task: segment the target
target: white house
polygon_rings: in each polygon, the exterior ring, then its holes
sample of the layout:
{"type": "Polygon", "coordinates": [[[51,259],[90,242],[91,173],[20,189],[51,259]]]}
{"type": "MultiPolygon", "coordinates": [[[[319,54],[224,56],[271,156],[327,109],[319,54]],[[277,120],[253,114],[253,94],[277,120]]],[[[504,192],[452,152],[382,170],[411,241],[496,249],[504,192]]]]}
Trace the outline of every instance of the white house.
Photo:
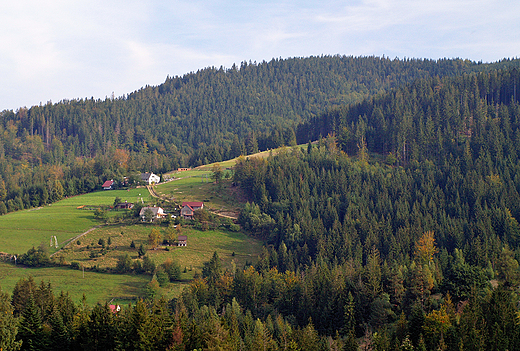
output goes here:
{"type": "Polygon", "coordinates": [[[139,216],[141,217],[142,221],[145,221],[146,219],[146,213],[149,209],[150,212],[151,210],[152,216],[151,220],[153,221],[155,219],[159,219],[165,216],[165,214],[162,208],[161,207],[157,207],[153,206],[155,207],[143,207],[140,211],[139,216]]]}
{"type": "Polygon", "coordinates": [[[151,172],[150,173],[146,172],[148,173],[141,173],[141,180],[147,184],[149,185],[154,184],[156,184],[160,182],[160,177],[157,175],[151,172]]]}

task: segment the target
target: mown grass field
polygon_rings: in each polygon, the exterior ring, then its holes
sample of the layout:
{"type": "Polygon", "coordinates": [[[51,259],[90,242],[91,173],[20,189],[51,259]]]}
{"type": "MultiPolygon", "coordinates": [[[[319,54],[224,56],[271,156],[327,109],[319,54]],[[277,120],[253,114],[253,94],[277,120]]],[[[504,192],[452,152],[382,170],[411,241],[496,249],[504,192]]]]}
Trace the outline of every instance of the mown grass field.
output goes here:
{"type": "MultiPolygon", "coordinates": [[[[217,251],[222,260],[224,268],[243,268],[246,263],[255,263],[262,249],[262,243],[242,233],[217,230],[199,231],[188,226],[182,227],[182,234],[188,236],[188,247],[160,247],[155,250],[149,248],[148,237],[153,227],[159,228],[163,236],[167,227],[141,223],[132,225],[105,225],[71,242],[66,249],[56,253],[53,261],[68,264],[74,261],[87,268],[85,272],[66,267],[26,268],[0,262],[0,288],[10,293],[18,280],[32,276],[37,283],[50,282],[55,292],[68,291],[74,301],[79,302],[84,293],[89,304],[106,301],[123,304],[130,303],[143,296],[145,287],[152,277],[148,275],[98,273],[88,269],[95,266],[100,270],[109,270],[115,267],[119,258],[127,252],[133,260],[137,260],[137,248],[142,244],[147,250],[147,255],[158,265],[170,258],[180,263],[182,269],[181,282],[172,283],[161,289],[160,294],[168,298],[176,297],[196,273],[201,273],[203,265],[217,251]],[[103,255],[99,254],[102,248],[98,244],[100,237],[107,243],[110,236],[111,248],[103,255]],[[129,247],[132,241],[136,246],[135,250],[129,247]],[[98,257],[91,258],[91,252],[97,253],[98,257]]],[[[155,201],[144,187],[139,189],[103,191],[69,198],[42,208],[16,212],[0,217],[0,251],[20,254],[39,244],[49,245],[51,235],[56,235],[61,249],[71,239],[102,223],[94,218],[94,209],[101,205],[112,205],[116,196],[125,201],[134,202],[143,199],[144,203],[155,201]]],[[[210,171],[192,171],[183,173],[184,178],[158,185],[154,189],[161,195],[173,196],[180,201],[205,201],[207,208],[239,210],[238,202],[228,190],[230,181],[218,186],[210,182],[210,171]],[[201,174],[207,175],[202,183],[201,174]]],[[[125,211],[109,211],[109,216],[121,215],[125,211]]],[[[51,246],[50,254],[59,250],[51,246]]]]}
{"type": "Polygon", "coordinates": [[[169,258],[177,260],[187,271],[181,279],[192,279],[197,270],[200,274],[204,262],[208,261],[216,250],[222,260],[225,268],[231,268],[232,259],[238,267],[243,267],[245,263],[255,261],[262,248],[261,242],[251,238],[240,232],[233,232],[218,230],[199,231],[187,226],[181,228],[182,235],[188,235],[188,243],[187,247],[167,246],[159,245],[156,249],[152,249],[148,242],[148,236],[153,228],[159,229],[163,238],[167,228],[151,224],[137,224],[129,226],[108,226],[96,229],[79,239],[81,244],[73,243],[58,255],[63,256],[67,263],[75,261],[85,267],[114,268],[119,258],[127,252],[133,261],[138,259],[137,249],[141,244],[146,249],[146,253],[156,264],[160,264],[169,258]],[[111,243],[110,248],[106,253],[95,258],[91,258],[91,252],[98,254],[102,249],[98,243],[101,238],[107,243],[110,237],[111,243]],[[130,247],[132,240],[136,248],[130,247]]]}
{"type": "Polygon", "coordinates": [[[212,171],[202,170],[193,170],[189,171],[179,172],[174,173],[176,179],[166,183],[155,185],[155,190],[159,195],[172,199],[179,205],[184,201],[203,201],[205,207],[211,211],[222,212],[229,212],[238,213],[241,205],[237,200],[237,195],[231,184],[231,180],[227,179],[223,179],[220,185],[215,184],[211,178],[212,171]]]}
{"type": "MultiPolygon", "coordinates": [[[[139,189],[101,191],[68,198],[44,207],[14,212],[0,217],[0,252],[5,252],[13,254],[22,254],[32,247],[36,247],[42,243],[49,246],[51,236],[56,236],[60,248],[68,240],[101,223],[94,218],[93,211],[89,209],[101,205],[111,205],[116,197],[120,197],[124,201],[135,202],[142,197],[145,202],[151,199],[146,188],[137,188],[139,189]],[[78,206],[86,206],[82,209],[77,209],[78,206]]],[[[50,247],[51,254],[58,250],[54,247],[50,247]]],[[[116,215],[117,211],[113,211],[110,215],[116,215]]]]}
{"type": "Polygon", "coordinates": [[[55,295],[62,291],[68,292],[74,302],[79,303],[84,293],[87,303],[92,304],[99,302],[110,301],[114,303],[124,304],[133,302],[136,298],[142,296],[144,288],[150,280],[150,276],[124,274],[126,275],[107,274],[85,271],[75,270],[65,267],[29,268],[25,268],[2,262],[0,262],[0,286],[3,291],[11,294],[16,283],[23,278],[33,277],[38,286],[42,280],[46,284],[50,282],[55,295]]]}

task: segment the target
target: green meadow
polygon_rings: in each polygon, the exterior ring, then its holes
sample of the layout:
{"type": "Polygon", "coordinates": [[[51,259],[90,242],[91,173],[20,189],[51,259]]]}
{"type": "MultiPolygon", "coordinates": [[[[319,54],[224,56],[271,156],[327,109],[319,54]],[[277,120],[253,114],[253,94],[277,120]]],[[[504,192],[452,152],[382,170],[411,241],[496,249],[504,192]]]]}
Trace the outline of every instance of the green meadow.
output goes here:
{"type": "Polygon", "coordinates": [[[110,301],[121,304],[130,303],[138,297],[143,296],[144,288],[151,278],[150,276],[125,274],[121,275],[91,272],[89,271],[73,270],[67,267],[26,268],[19,266],[15,266],[4,262],[0,262],[0,286],[3,291],[11,294],[15,285],[20,279],[32,276],[38,286],[42,280],[45,284],[50,283],[55,294],[61,291],[68,292],[74,302],[79,303],[84,293],[87,303],[92,304],[102,301],[110,301]]]}
{"type": "MultiPolygon", "coordinates": [[[[116,197],[120,197],[123,201],[136,202],[142,198],[145,203],[152,200],[146,188],[137,188],[139,189],[101,191],[68,198],[44,207],[15,212],[0,216],[0,251],[12,254],[22,254],[32,247],[42,244],[50,246],[51,236],[56,236],[60,248],[70,239],[101,223],[93,217],[94,209],[101,205],[112,205],[116,197]],[[84,205],[82,209],[77,208],[84,205]]],[[[49,248],[51,253],[58,251],[54,246],[49,248]]],[[[112,211],[111,215],[116,215],[118,211],[112,211]]]]}
{"type": "MultiPolygon", "coordinates": [[[[174,180],[155,186],[155,190],[159,195],[174,200],[178,205],[185,201],[203,201],[205,207],[211,211],[224,212],[232,212],[236,213],[240,210],[240,205],[237,201],[236,189],[232,188],[230,179],[223,179],[220,185],[215,184],[211,178],[212,171],[195,169],[190,171],[178,172],[172,173],[176,177],[174,180]]],[[[227,172],[231,174],[229,170],[223,170],[227,172]]]]}
{"type": "MultiPolygon", "coordinates": [[[[187,247],[160,246],[154,250],[148,245],[148,236],[153,228],[158,228],[163,236],[167,227],[148,223],[103,225],[75,240],[70,240],[103,223],[94,218],[94,210],[103,205],[112,205],[116,197],[129,202],[142,201],[146,204],[155,201],[144,187],[138,189],[102,191],[68,198],[44,207],[11,213],[0,217],[0,252],[20,254],[42,243],[49,248],[50,253],[56,253],[53,262],[61,262],[61,267],[29,268],[0,262],[0,288],[10,293],[18,280],[32,276],[38,285],[42,281],[51,284],[55,293],[66,290],[77,303],[85,293],[88,304],[103,301],[124,304],[143,296],[145,287],[152,278],[148,275],[98,273],[94,271],[109,271],[115,267],[119,258],[127,252],[133,261],[138,260],[137,249],[141,244],[146,248],[148,256],[158,265],[168,259],[175,260],[181,265],[181,282],[171,283],[160,289],[160,294],[168,298],[176,297],[195,275],[201,273],[203,265],[217,251],[226,269],[242,268],[248,263],[255,263],[262,249],[262,243],[242,233],[219,230],[199,231],[188,225],[182,227],[181,233],[188,236],[187,247]],[[104,254],[98,242],[102,238],[107,244],[109,237],[111,244],[104,254]],[[68,267],[71,262],[77,262],[87,270],[75,270],[68,267]],[[50,246],[50,236],[57,236],[59,249],[50,246]],[[132,240],[137,248],[129,248],[132,240]]],[[[177,203],[184,201],[204,201],[207,208],[216,211],[239,211],[239,206],[232,192],[229,179],[218,186],[211,181],[211,171],[195,170],[176,174],[177,180],[155,186],[155,192],[166,198],[174,198],[177,203]]],[[[123,215],[122,211],[109,211],[109,216],[123,215]]]]}
{"type": "Polygon", "coordinates": [[[141,244],[146,249],[146,253],[157,265],[162,263],[169,258],[177,261],[187,272],[181,279],[192,279],[195,272],[201,272],[204,262],[209,261],[215,250],[223,261],[224,268],[232,269],[232,260],[237,267],[243,267],[246,263],[255,261],[262,248],[262,243],[240,232],[233,232],[221,230],[214,230],[200,231],[187,226],[182,227],[181,235],[188,235],[188,243],[187,247],[167,246],[160,245],[155,249],[149,247],[148,236],[153,228],[159,229],[163,238],[167,228],[150,224],[137,224],[129,226],[107,226],[99,228],[87,234],[79,239],[80,243],[75,242],[58,254],[64,258],[67,263],[75,261],[85,267],[114,268],[122,255],[127,254],[134,260],[138,259],[137,249],[141,244]],[[105,254],[101,255],[102,248],[98,243],[101,238],[107,243],[110,237],[111,244],[105,254]],[[91,252],[99,253],[99,257],[91,258],[91,252]],[[136,248],[130,247],[132,240],[136,248]]]}

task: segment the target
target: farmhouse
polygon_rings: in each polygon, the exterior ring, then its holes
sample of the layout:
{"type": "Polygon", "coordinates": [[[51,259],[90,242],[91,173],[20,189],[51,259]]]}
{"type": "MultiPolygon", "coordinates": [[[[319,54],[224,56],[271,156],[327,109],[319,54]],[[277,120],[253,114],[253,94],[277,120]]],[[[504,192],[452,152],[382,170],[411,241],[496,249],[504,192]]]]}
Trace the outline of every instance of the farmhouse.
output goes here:
{"type": "Polygon", "coordinates": [[[203,202],[184,202],[183,201],[182,206],[180,213],[181,216],[187,219],[193,219],[194,213],[194,211],[198,210],[203,208],[203,202]]]}
{"type": "Polygon", "coordinates": [[[112,180],[108,180],[104,182],[102,186],[104,190],[111,190],[113,189],[114,181],[112,180]]]}
{"type": "Polygon", "coordinates": [[[187,236],[185,235],[180,235],[178,238],[178,246],[187,246],[187,236]]]}
{"type": "Polygon", "coordinates": [[[123,203],[119,203],[113,208],[118,209],[132,209],[134,206],[134,204],[126,201],[123,203]]]}
{"type": "Polygon", "coordinates": [[[157,207],[153,206],[155,207],[143,207],[140,212],[139,215],[141,217],[142,221],[146,221],[147,219],[147,213],[148,215],[151,211],[151,217],[150,221],[153,221],[154,219],[158,219],[162,218],[166,215],[161,207],[157,207]]]}
{"type": "Polygon", "coordinates": [[[157,175],[151,172],[150,173],[146,172],[148,173],[141,173],[141,181],[145,182],[147,185],[156,184],[160,182],[160,177],[157,175]]]}
{"type": "Polygon", "coordinates": [[[180,213],[181,217],[188,219],[193,219],[194,212],[193,208],[188,205],[184,205],[181,209],[180,213]]]}

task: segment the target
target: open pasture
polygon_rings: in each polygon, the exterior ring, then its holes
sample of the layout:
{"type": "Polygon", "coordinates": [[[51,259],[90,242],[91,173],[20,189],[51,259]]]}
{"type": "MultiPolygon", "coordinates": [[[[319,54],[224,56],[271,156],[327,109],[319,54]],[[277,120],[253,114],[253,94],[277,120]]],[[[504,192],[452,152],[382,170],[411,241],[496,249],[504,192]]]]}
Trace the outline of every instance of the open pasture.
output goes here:
{"type": "Polygon", "coordinates": [[[223,179],[220,185],[215,184],[211,178],[211,171],[193,170],[175,173],[176,179],[166,183],[158,184],[155,188],[156,193],[167,198],[173,198],[176,203],[180,205],[184,201],[203,201],[205,207],[211,211],[224,212],[238,212],[240,207],[232,188],[230,180],[223,179]]]}
{"type": "MultiPolygon", "coordinates": [[[[20,254],[25,252],[32,247],[36,247],[42,243],[50,246],[51,236],[56,236],[60,248],[72,238],[101,223],[93,217],[93,209],[101,205],[112,205],[116,197],[120,197],[123,201],[136,202],[142,198],[145,202],[151,200],[147,188],[137,188],[139,189],[102,191],[71,197],[43,207],[9,213],[0,217],[0,252],[20,254]],[[77,208],[84,205],[82,209],[77,208]]],[[[56,252],[56,248],[52,245],[50,252],[56,252]]],[[[111,211],[111,215],[116,215],[118,211],[111,211]]]]}
{"type": "Polygon", "coordinates": [[[54,293],[57,294],[61,291],[68,292],[74,302],[79,303],[84,293],[88,304],[92,305],[98,302],[111,301],[114,303],[124,304],[133,302],[136,298],[142,296],[145,286],[151,280],[150,276],[123,274],[125,275],[107,274],[87,271],[75,270],[65,267],[26,268],[5,263],[0,261],[0,286],[3,291],[11,294],[15,285],[20,279],[32,276],[38,286],[42,280],[45,283],[51,283],[54,293]]]}
{"type": "Polygon", "coordinates": [[[185,280],[192,279],[195,272],[201,273],[204,262],[208,261],[216,250],[223,262],[223,268],[232,269],[232,260],[237,268],[243,268],[246,262],[252,263],[256,260],[262,249],[262,243],[239,232],[233,232],[218,230],[199,231],[186,226],[181,229],[183,235],[188,235],[188,243],[187,247],[167,246],[161,245],[154,250],[148,243],[148,236],[153,228],[159,228],[163,238],[166,228],[147,224],[140,224],[128,226],[106,226],[95,230],[87,234],[80,239],[80,244],[74,243],[58,254],[69,263],[74,261],[85,267],[91,267],[96,266],[101,269],[114,268],[119,258],[127,252],[133,261],[138,259],[137,250],[141,244],[146,250],[146,254],[158,265],[170,258],[177,261],[186,272],[182,274],[181,279],[185,280]],[[101,238],[107,244],[109,237],[111,242],[110,247],[103,256],[101,253],[102,249],[98,243],[101,238]],[[130,247],[132,240],[136,248],[130,247]]]}

